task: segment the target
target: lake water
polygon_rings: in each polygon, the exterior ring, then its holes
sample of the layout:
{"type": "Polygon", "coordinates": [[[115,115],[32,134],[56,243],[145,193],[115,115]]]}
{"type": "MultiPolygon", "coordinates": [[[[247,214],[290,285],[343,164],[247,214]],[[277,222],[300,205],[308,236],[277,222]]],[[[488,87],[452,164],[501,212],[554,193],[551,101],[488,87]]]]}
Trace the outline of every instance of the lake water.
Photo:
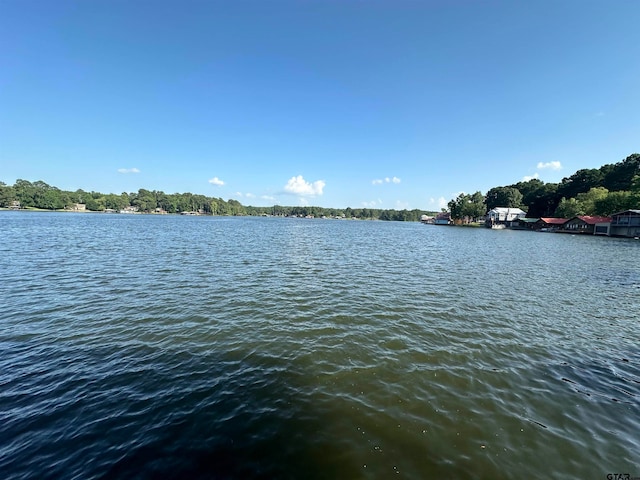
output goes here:
{"type": "Polygon", "coordinates": [[[13,212],[0,212],[0,477],[5,479],[170,478],[482,479],[519,478],[605,479],[609,472],[640,476],[640,241],[514,231],[430,226],[412,223],[264,218],[232,218],[13,212]]]}

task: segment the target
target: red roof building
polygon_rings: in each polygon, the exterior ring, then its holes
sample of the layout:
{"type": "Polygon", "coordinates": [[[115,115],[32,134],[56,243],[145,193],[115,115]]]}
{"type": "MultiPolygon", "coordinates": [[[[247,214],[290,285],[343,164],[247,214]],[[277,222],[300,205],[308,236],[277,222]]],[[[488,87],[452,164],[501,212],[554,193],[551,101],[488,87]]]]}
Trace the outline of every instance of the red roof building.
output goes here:
{"type": "Polygon", "coordinates": [[[541,217],[534,225],[534,229],[539,230],[546,229],[544,230],[551,229],[558,229],[562,227],[569,219],[565,218],[545,217],[541,217]]]}
{"type": "Polygon", "coordinates": [[[603,224],[611,222],[611,217],[591,216],[577,216],[565,222],[561,231],[573,233],[579,233],[594,234],[595,230],[596,224],[603,224]]]}

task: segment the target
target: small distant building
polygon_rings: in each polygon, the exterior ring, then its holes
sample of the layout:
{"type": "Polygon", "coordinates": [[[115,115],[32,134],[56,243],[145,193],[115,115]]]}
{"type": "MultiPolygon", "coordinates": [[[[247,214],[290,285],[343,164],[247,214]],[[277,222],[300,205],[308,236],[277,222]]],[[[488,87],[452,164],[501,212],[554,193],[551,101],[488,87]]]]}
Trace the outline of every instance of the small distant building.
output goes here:
{"type": "Polygon", "coordinates": [[[74,211],[86,211],[86,204],[78,203],[74,203],[67,207],[67,210],[74,211]]]}
{"type": "Polygon", "coordinates": [[[596,225],[600,224],[600,231],[601,233],[603,224],[611,223],[611,217],[589,216],[576,216],[564,223],[562,227],[561,232],[567,233],[596,234],[596,225]]]}
{"type": "Polygon", "coordinates": [[[159,207],[154,210],[155,215],[156,214],[167,214],[168,212],[162,208],[160,207],[159,207]]]}
{"type": "Polygon", "coordinates": [[[421,215],[421,222],[426,224],[430,224],[434,223],[434,221],[435,217],[432,217],[425,214],[421,215]]]}
{"type": "Polygon", "coordinates": [[[562,227],[569,219],[565,218],[547,217],[541,217],[534,225],[534,229],[540,231],[556,231],[562,228],[562,227]]]}
{"type": "Polygon", "coordinates": [[[130,214],[137,213],[138,211],[138,207],[136,206],[127,206],[120,210],[120,213],[126,214],[130,214]]]}
{"type": "Polygon", "coordinates": [[[450,212],[443,212],[436,215],[434,222],[435,225],[449,225],[453,222],[451,220],[451,216],[450,212]]]}
{"type": "Polygon", "coordinates": [[[517,219],[517,227],[514,228],[516,228],[524,230],[533,230],[536,224],[539,220],[538,218],[523,218],[521,217],[517,219]]]}
{"type": "Polygon", "coordinates": [[[640,237],[640,210],[632,209],[613,214],[611,218],[610,229],[610,236],[630,237],[633,238],[640,237]]]}
{"type": "Polygon", "coordinates": [[[22,208],[22,207],[19,201],[11,201],[8,208],[11,210],[18,210],[22,208]]]}

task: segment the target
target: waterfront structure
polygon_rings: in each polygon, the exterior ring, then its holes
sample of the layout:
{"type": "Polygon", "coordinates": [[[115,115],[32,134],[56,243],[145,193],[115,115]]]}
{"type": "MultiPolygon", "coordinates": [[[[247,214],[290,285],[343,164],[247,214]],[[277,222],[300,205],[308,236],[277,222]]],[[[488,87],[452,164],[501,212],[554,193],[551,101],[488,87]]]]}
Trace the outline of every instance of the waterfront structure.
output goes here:
{"type": "Polygon", "coordinates": [[[534,229],[541,231],[556,231],[562,227],[569,219],[565,218],[547,217],[541,217],[534,225],[534,229]]]}
{"type": "Polygon", "coordinates": [[[596,225],[600,225],[600,229],[599,234],[608,234],[603,232],[603,225],[611,223],[611,217],[589,216],[584,215],[574,217],[564,223],[560,231],[566,233],[596,234],[596,225]]]}
{"type": "Polygon", "coordinates": [[[534,229],[539,220],[538,218],[524,218],[520,217],[517,221],[517,226],[512,227],[516,229],[526,230],[530,230],[534,229]]]}
{"type": "Polygon", "coordinates": [[[640,210],[632,209],[613,214],[611,218],[609,235],[614,236],[631,237],[633,238],[640,237],[640,210]]]}
{"type": "Polygon", "coordinates": [[[436,225],[449,225],[453,222],[451,220],[451,216],[450,212],[443,212],[438,214],[435,218],[434,223],[436,225]]]}
{"type": "Polygon", "coordinates": [[[610,236],[610,231],[611,223],[610,221],[608,222],[599,222],[595,224],[594,231],[594,235],[597,235],[610,236]]]}
{"type": "Polygon", "coordinates": [[[139,210],[137,206],[127,206],[120,210],[120,213],[127,214],[131,214],[138,213],[138,209],[139,210]]]}
{"type": "Polygon", "coordinates": [[[526,218],[526,212],[525,212],[519,208],[503,207],[496,207],[489,211],[486,216],[486,226],[491,227],[496,224],[502,224],[510,227],[517,226],[519,218],[526,218]]]}

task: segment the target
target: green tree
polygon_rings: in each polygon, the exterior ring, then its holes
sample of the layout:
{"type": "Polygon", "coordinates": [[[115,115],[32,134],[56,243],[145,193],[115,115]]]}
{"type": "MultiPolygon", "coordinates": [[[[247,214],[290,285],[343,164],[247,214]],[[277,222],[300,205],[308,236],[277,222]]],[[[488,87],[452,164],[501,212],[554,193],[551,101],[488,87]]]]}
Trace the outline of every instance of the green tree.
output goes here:
{"type": "Polygon", "coordinates": [[[599,169],[581,169],[569,177],[563,178],[558,188],[558,194],[563,197],[568,198],[575,198],[580,193],[588,192],[591,188],[598,187],[603,185],[604,175],[599,169]]]}
{"type": "Polygon", "coordinates": [[[485,216],[487,209],[485,202],[485,197],[478,191],[473,194],[469,196],[463,208],[463,212],[464,216],[468,217],[474,221],[481,217],[485,216]]]}
{"type": "Polygon", "coordinates": [[[92,196],[88,193],[81,189],[79,189],[77,190],[71,194],[71,200],[75,203],[86,204],[87,200],[92,196]]]}
{"type": "Polygon", "coordinates": [[[595,187],[584,193],[579,193],[576,198],[577,202],[581,205],[581,208],[585,215],[596,215],[596,210],[595,205],[598,200],[601,200],[607,197],[609,193],[607,189],[603,187],[595,187]]]}
{"type": "Polygon", "coordinates": [[[139,190],[135,197],[131,202],[131,205],[138,207],[139,211],[144,212],[150,212],[154,211],[157,207],[157,203],[155,193],[144,189],[139,189],[139,190]]]}
{"type": "Polygon", "coordinates": [[[638,207],[640,207],[640,174],[633,176],[630,188],[631,195],[635,198],[634,199],[637,203],[638,207]]]}
{"type": "Polygon", "coordinates": [[[21,179],[17,179],[14,185],[14,192],[17,199],[23,207],[31,207],[35,206],[35,188],[31,182],[21,179]]]}
{"type": "Polygon", "coordinates": [[[87,210],[94,211],[104,211],[105,209],[105,199],[104,197],[96,198],[98,199],[92,197],[94,196],[89,196],[86,200],[85,204],[87,209],[87,210]]]}
{"type": "Polygon", "coordinates": [[[640,175],[640,154],[636,153],[630,155],[621,162],[611,165],[605,165],[600,169],[603,173],[603,178],[602,185],[611,191],[628,191],[632,190],[632,186],[633,180],[636,175],[640,175]]]}
{"type": "Polygon", "coordinates": [[[461,193],[454,199],[448,202],[447,206],[448,206],[450,213],[452,219],[457,220],[461,220],[464,215],[464,206],[467,200],[468,195],[461,193]]]}
{"type": "Polygon", "coordinates": [[[585,214],[582,205],[574,198],[567,199],[563,197],[560,202],[554,214],[555,217],[564,218],[572,218],[576,216],[585,214]]]}
{"type": "Polygon", "coordinates": [[[527,206],[535,200],[539,194],[544,188],[545,184],[544,182],[536,178],[535,178],[525,182],[519,182],[509,187],[516,188],[522,195],[522,204],[527,206]]]}
{"type": "Polygon", "coordinates": [[[244,208],[239,201],[238,201],[234,199],[230,199],[227,203],[228,203],[230,209],[231,215],[243,215],[244,213],[244,208]]]}
{"type": "Polygon", "coordinates": [[[594,202],[594,214],[599,215],[608,216],[618,212],[637,207],[639,205],[631,192],[625,191],[618,191],[616,192],[610,192],[604,197],[599,199],[594,202]]]}
{"type": "Polygon", "coordinates": [[[523,196],[518,189],[511,187],[495,187],[487,192],[486,199],[486,203],[487,211],[497,207],[517,208],[522,206],[522,202],[523,196]]]}
{"type": "Polygon", "coordinates": [[[554,213],[560,202],[560,198],[557,192],[558,184],[554,183],[547,183],[540,187],[540,189],[536,191],[534,197],[527,204],[527,216],[531,218],[548,217],[553,216],[554,213]]]}
{"type": "Polygon", "coordinates": [[[484,196],[478,191],[471,195],[463,193],[459,194],[457,198],[448,203],[449,210],[451,214],[451,218],[455,220],[462,220],[467,222],[474,221],[486,214],[487,208],[484,202],[485,200],[484,196]]]}
{"type": "Polygon", "coordinates": [[[129,204],[128,196],[124,195],[109,194],[104,197],[104,204],[105,208],[114,210],[119,211],[130,205],[129,204]]]}
{"type": "Polygon", "coordinates": [[[15,192],[13,187],[7,185],[3,182],[0,182],[0,207],[6,207],[10,206],[12,202],[16,200],[15,192]]]}
{"type": "Polygon", "coordinates": [[[65,208],[65,203],[62,197],[61,191],[56,188],[48,188],[43,190],[39,202],[38,207],[43,209],[56,210],[65,208]]]}

